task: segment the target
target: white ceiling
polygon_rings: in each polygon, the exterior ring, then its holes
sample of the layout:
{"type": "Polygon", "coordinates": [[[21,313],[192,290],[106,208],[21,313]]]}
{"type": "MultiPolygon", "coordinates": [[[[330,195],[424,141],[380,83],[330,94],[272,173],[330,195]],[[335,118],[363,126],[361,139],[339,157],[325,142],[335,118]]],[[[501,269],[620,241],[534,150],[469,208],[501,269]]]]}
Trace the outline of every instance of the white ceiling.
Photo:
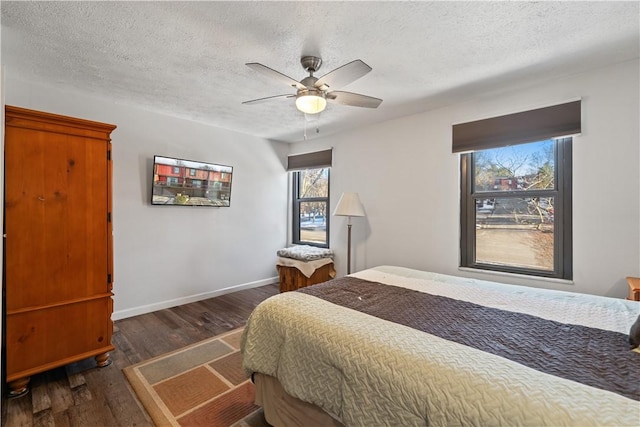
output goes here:
{"type": "Polygon", "coordinates": [[[258,62],[299,80],[307,75],[298,61],[302,55],[320,56],[324,62],[316,77],[357,58],[374,68],[369,74],[341,89],[384,99],[378,110],[332,104],[309,124],[309,138],[316,137],[315,126],[319,126],[319,136],[459,102],[481,93],[515,85],[570,74],[639,57],[639,2],[171,2],[1,2],[1,60],[8,73],[21,79],[62,87],[163,113],[271,139],[292,142],[302,141],[306,117],[295,109],[293,99],[243,106],[242,101],[295,91],[244,66],[248,62],[258,62]]]}

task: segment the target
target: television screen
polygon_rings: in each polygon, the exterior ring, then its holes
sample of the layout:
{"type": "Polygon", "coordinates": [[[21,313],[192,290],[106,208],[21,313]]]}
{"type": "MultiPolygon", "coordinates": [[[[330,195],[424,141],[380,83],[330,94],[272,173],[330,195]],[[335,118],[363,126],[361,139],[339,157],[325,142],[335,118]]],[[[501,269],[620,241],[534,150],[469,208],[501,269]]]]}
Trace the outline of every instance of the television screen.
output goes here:
{"type": "Polygon", "coordinates": [[[160,205],[205,206],[214,207],[226,207],[230,206],[231,185],[233,168],[229,166],[160,156],[154,155],[152,192],[151,205],[160,205]]]}

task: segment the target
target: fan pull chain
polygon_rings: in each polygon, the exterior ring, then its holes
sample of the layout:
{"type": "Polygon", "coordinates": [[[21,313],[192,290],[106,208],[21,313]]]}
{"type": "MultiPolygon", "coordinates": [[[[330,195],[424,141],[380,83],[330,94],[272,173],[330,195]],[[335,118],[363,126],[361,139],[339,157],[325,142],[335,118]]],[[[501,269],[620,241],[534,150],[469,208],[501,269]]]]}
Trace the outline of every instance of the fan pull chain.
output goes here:
{"type": "Polygon", "coordinates": [[[304,128],[304,139],[306,142],[307,138],[307,123],[306,116],[307,116],[305,113],[304,128]]]}
{"type": "Polygon", "coordinates": [[[305,142],[308,138],[307,133],[307,126],[308,122],[312,122],[315,121],[316,123],[315,130],[318,135],[320,131],[318,122],[319,124],[320,114],[322,113],[316,113],[318,114],[311,115],[304,113],[304,133],[303,135],[305,142]]]}

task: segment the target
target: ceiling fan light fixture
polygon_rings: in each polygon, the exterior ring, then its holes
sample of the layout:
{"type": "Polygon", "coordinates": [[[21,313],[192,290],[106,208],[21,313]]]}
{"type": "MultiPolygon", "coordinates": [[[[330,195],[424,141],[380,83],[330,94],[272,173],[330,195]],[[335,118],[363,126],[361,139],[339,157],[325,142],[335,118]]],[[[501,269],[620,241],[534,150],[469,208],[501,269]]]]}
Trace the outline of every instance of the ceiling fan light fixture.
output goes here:
{"type": "Polygon", "coordinates": [[[316,114],[322,112],[326,107],[327,103],[323,93],[319,91],[309,91],[297,95],[296,100],[296,106],[298,110],[304,113],[309,114],[316,114]]]}
{"type": "Polygon", "coordinates": [[[306,56],[301,59],[302,66],[310,75],[299,81],[259,63],[246,63],[250,68],[285,84],[290,88],[298,89],[295,94],[288,94],[266,97],[243,102],[243,104],[255,104],[276,99],[289,99],[294,97],[297,109],[307,115],[316,115],[326,108],[327,101],[343,105],[370,108],[377,108],[383,100],[355,93],[335,90],[360,78],[372,70],[372,68],[359,59],[352,61],[333,70],[319,78],[315,77],[314,73],[318,71],[322,63],[320,57],[306,56]]]}

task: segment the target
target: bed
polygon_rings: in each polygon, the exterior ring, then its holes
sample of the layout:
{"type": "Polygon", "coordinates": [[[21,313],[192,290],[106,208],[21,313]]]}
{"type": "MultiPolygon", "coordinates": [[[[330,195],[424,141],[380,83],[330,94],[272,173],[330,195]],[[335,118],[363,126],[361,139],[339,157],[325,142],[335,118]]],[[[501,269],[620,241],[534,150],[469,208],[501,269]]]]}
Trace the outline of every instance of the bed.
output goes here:
{"type": "Polygon", "coordinates": [[[537,289],[445,275],[391,266],[380,266],[298,291],[279,294],[262,302],[250,315],[242,339],[243,369],[256,380],[256,401],[264,407],[267,421],[275,425],[415,426],[420,425],[530,425],[535,426],[640,425],[640,353],[630,350],[627,333],[640,313],[639,302],[566,292],[537,289]]]}

